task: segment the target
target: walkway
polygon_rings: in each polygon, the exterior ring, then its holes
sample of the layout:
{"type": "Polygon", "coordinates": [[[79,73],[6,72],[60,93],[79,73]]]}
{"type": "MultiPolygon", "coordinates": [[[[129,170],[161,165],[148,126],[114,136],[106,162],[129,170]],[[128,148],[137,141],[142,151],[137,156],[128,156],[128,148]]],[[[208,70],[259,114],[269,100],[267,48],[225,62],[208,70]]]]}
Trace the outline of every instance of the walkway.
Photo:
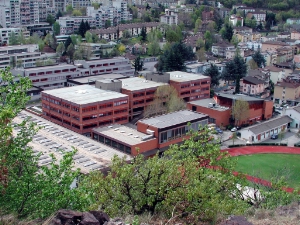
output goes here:
{"type": "MultiPolygon", "coordinates": [[[[300,148],[295,147],[281,146],[247,146],[243,147],[239,147],[227,149],[222,150],[222,151],[226,151],[232,156],[248,155],[252,154],[273,153],[300,154],[300,148]]],[[[252,182],[260,184],[265,186],[269,186],[270,187],[272,185],[271,182],[253,176],[247,175],[245,175],[246,179],[252,182]]],[[[293,192],[293,188],[286,187],[282,188],[288,192],[293,192]]],[[[237,173],[239,172],[234,172],[235,175],[239,174],[237,173]]]]}

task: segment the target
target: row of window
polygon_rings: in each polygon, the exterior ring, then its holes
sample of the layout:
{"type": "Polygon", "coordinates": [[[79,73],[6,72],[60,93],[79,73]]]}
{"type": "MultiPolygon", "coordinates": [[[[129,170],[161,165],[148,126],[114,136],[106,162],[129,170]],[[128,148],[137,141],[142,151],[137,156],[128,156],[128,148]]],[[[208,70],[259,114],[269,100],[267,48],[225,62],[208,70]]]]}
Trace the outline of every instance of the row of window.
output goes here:
{"type": "Polygon", "coordinates": [[[126,153],[131,154],[131,149],[130,147],[123,144],[110,139],[111,138],[104,137],[101,135],[95,134],[95,132],[93,135],[93,139],[99,142],[109,146],[126,153]]]}

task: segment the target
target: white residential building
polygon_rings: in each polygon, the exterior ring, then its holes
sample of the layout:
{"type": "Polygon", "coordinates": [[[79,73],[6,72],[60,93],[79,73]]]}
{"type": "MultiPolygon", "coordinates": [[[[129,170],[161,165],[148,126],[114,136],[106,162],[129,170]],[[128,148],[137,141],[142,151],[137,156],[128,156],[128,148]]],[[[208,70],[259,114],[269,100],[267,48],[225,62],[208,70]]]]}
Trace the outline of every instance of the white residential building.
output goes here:
{"type": "Polygon", "coordinates": [[[162,14],[160,17],[160,22],[163,23],[170,25],[177,25],[178,23],[178,14],[173,10],[169,9],[165,9],[165,14],[162,14]]]}
{"type": "Polygon", "coordinates": [[[57,21],[60,25],[60,34],[63,35],[73,34],[74,32],[78,31],[82,19],[85,23],[87,20],[91,28],[96,26],[96,19],[90,16],[81,16],[79,17],[60,17],[57,21]]]}
{"type": "Polygon", "coordinates": [[[0,45],[7,44],[9,44],[9,38],[12,32],[13,32],[17,35],[19,35],[21,31],[22,32],[24,37],[27,38],[30,36],[30,32],[28,31],[24,28],[0,28],[0,45]]]}
{"type": "Polygon", "coordinates": [[[1,0],[0,3],[0,25],[4,28],[21,25],[20,24],[20,0],[1,0]]]}

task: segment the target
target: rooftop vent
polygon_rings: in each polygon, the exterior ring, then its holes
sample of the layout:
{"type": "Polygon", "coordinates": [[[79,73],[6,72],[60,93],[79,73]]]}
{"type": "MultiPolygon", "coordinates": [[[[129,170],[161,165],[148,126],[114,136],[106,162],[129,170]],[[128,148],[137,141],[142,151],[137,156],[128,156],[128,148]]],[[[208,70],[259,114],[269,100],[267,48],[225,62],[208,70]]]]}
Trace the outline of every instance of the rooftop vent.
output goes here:
{"type": "Polygon", "coordinates": [[[119,129],[119,128],[115,128],[114,131],[120,130],[119,129]]]}
{"type": "Polygon", "coordinates": [[[134,138],[139,138],[139,136],[134,136],[134,138]]]}
{"type": "Polygon", "coordinates": [[[113,126],[108,126],[108,128],[113,128],[113,126]]]}
{"type": "Polygon", "coordinates": [[[125,131],[120,131],[120,133],[125,133],[125,131]]]}
{"type": "Polygon", "coordinates": [[[127,134],[128,136],[133,135],[132,133],[129,133],[127,134]]]}

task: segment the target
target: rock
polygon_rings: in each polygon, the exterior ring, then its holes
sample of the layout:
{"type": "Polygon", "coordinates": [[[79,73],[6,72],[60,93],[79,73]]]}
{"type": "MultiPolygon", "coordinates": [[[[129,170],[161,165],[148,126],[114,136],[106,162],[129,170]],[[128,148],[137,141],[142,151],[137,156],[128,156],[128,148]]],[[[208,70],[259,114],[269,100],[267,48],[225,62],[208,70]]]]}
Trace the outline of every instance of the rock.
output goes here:
{"type": "Polygon", "coordinates": [[[90,211],[89,213],[93,214],[95,218],[99,221],[100,225],[104,225],[104,223],[109,221],[110,219],[108,215],[104,212],[100,211],[90,211]]]}
{"type": "Polygon", "coordinates": [[[253,225],[252,223],[248,222],[246,218],[241,216],[233,216],[231,217],[227,220],[219,224],[222,225],[253,225]]]}
{"type": "Polygon", "coordinates": [[[125,224],[120,218],[116,218],[112,220],[104,223],[104,225],[125,225],[125,224]]]}
{"type": "Polygon", "coordinates": [[[80,221],[83,214],[80,212],[75,211],[71,210],[62,209],[60,210],[59,210],[56,216],[56,218],[61,220],[61,224],[65,225],[66,224],[76,224],[76,222],[80,221]]]}
{"type": "Polygon", "coordinates": [[[82,225],[100,225],[99,221],[96,219],[94,215],[88,212],[84,212],[82,215],[82,218],[79,224],[82,225]]]}

